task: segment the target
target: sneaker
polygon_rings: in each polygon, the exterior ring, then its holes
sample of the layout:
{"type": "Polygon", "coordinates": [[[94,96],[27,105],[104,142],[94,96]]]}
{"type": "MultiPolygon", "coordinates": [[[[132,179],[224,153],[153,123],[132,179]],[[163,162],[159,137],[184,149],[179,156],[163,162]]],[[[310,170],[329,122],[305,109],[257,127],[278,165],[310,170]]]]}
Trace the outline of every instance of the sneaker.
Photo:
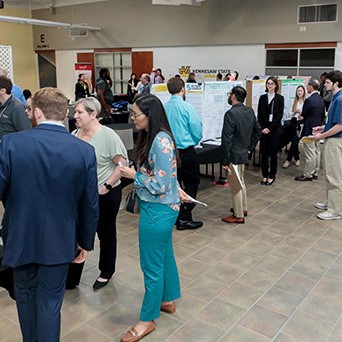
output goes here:
{"type": "Polygon", "coordinates": [[[342,216],[335,214],[332,213],[328,211],[327,211],[317,214],[317,218],[324,220],[338,220],[342,219],[342,216]]]}
{"type": "Polygon", "coordinates": [[[314,204],[314,207],[318,209],[325,210],[327,210],[328,206],[327,203],[322,202],[318,202],[314,204]]]}
{"type": "Polygon", "coordinates": [[[282,168],[287,169],[290,165],[290,163],[287,159],[282,166],[282,168]]]}

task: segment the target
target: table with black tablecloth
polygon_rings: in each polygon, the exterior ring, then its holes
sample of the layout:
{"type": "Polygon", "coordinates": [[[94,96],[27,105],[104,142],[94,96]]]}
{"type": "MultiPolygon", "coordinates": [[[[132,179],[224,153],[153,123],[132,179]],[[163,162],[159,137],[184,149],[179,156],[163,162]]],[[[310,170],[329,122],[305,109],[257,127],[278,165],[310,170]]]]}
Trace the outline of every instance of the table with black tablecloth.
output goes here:
{"type": "Polygon", "coordinates": [[[214,178],[215,164],[219,163],[220,165],[219,166],[220,178],[222,178],[222,168],[221,163],[222,157],[221,150],[221,146],[207,144],[203,144],[201,148],[196,148],[196,153],[198,158],[199,164],[204,164],[206,165],[206,169],[205,176],[209,176],[209,166],[211,163],[211,177],[214,178]]]}

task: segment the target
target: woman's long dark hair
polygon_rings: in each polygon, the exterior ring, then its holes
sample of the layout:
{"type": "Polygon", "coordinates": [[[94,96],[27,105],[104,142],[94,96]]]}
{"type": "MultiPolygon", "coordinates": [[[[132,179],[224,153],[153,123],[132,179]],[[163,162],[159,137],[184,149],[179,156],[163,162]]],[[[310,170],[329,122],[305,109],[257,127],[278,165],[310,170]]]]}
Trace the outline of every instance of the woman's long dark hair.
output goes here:
{"type": "MultiPolygon", "coordinates": [[[[158,97],[150,94],[145,94],[137,96],[134,102],[138,107],[148,118],[148,126],[147,130],[140,131],[138,137],[134,153],[134,157],[136,164],[144,165],[149,170],[148,156],[154,139],[158,132],[163,131],[170,135],[176,149],[176,147],[175,141],[163,106],[158,97]]],[[[177,158],[177,165],[179,160],[178,155],[178,151],[176,150],[177,158]]]]}

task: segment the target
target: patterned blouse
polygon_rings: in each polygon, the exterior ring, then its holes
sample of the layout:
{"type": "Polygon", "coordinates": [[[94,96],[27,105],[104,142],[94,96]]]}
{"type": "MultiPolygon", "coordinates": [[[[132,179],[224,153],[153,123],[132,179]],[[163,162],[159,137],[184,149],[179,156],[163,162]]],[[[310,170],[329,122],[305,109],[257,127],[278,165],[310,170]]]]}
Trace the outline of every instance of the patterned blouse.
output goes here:
{"type": "Polygon", "coordinates": [[[150,170],[147,170],[144,166],[140,166],[135,176],[134,181],[138,197],[143,201],[155,203],[166,204],[174,210],[179,212],[180,205],[180,201],[178,193],[177,168],[176,151],[174,144],[170,136],[166,132],[160,131],[154,139],[149,152],[148,161],[150,170]]]}

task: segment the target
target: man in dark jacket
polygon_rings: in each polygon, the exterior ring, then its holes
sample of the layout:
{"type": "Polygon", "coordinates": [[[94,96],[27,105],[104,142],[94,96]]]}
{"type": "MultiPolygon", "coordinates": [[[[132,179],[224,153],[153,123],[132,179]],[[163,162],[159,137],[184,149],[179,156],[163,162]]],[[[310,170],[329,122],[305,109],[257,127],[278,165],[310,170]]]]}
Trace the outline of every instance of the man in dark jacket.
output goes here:
{"type": "Polygon", "coordinates": [[[234,193],[233,188],[232,193],[233,207],[229,210],[234,214],[222,218],[223,221],[229,223],[244,223],[244,216],[247,216],[247,198],[246,187],[244,181],[244,169],[245,165],[248,161],[248,153],[254,149],[261,136],[261,127],[252,108],[246,107],[243,103],[247,94],[245,89],[240,86],[235,86],[228,94],[228,103],[233,107],[226,112],[222,131],[222,149],[223,157],[222,162],[223,168],[229,172],[237,173],[241,182],[241,190],[234,193]]]}
{"type": "Polygon", "coordinates": [[[12,94],[12,88],[13,84],[9,78],[5,76],[0,76],[0,142],[4,135],[21,131],[26,130],[32,128],[31,123],[26,114],[24,105],[15,97],[12,94]]]}
{"type": "Polygon", "coordinates": [[[294,178],[297,181],[312,181],[312,179],[317,179],[320,167],[320,152],[319,141],[315,141],[312,137],[313,131],[312,133],[313,127],[322,126],[325,115],[325,109],[324,102],[318,91],[320,85],[318,81],[319,80],[311,79],[307,86],[307,91],[310,96],[305,100],[300,118],[304,124],[301,136],[303,142],[305,163],[303,174],[294,178]]]}

